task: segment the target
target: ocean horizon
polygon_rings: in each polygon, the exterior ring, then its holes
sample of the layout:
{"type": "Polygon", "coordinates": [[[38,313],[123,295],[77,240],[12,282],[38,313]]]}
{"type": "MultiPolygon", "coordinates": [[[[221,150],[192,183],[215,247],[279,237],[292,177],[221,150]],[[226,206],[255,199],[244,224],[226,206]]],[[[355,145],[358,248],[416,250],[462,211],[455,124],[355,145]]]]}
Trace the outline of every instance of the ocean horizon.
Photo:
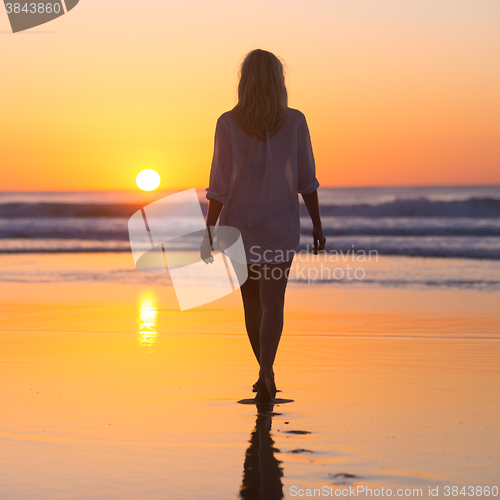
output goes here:
{"type": "MultiPolygon", "coordinates": [[[[327,251],[375,250],[381,255],[500,260],[500,186],[418,186],[405,187],[319,188],[319,194],[324,231],[327,238],[327,251]]],[[[106,191],[32,192],[0,192],[0,253],[113,252],[126,252],[130,250],[127,226],[128,218],[143,206],[173,191],[142,192],[106,191]]],[[[312,228],[305,206],[301,202],[301,250],[306,249],[312,228]]],[[[207,207],[204,190],[197,190],[204,215],[207,207]]],[[[187,243],[185,247],[176,250],[196,250],[187,243]]]]}

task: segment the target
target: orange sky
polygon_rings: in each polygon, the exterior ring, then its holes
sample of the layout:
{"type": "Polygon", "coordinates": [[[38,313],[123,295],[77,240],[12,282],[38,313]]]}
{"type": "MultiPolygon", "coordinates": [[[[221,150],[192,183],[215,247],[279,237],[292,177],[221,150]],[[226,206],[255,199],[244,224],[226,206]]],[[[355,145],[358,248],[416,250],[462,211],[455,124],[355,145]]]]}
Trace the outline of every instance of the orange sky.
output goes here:
{"type": "Polygon", "coordinates": [[[237,70],[243,54],[256,47],[271,50],[287,62],[290,106],[303,111],[309,123],[316,160],[318,179],[323,186],[466,184],[500,184],[500,4],[499,0],[339,1],[260,0],[251,2],[230,0],[169,2],[132,2],[81,0],[77,7],[65,16],[27,32],[12,35],[5,10],[0,6],[0,190],[84,190],[135,189],[135,176],[142,168],[153,168],[161,174],[163,189],[202,188],[207,187],[216,118],[236,103],[237,70]]]}

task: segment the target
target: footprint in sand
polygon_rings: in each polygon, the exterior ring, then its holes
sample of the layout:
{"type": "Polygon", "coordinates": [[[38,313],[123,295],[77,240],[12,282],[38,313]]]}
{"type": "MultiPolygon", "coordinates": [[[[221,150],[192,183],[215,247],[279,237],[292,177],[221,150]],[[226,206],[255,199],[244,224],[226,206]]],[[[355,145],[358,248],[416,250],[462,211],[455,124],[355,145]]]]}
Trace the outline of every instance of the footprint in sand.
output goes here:
{"type": "Polygon", "coordinates": [[[328,474],[329,477],[335,480],[333,484],[340,485],[348,485],[361,477],[354,474],[346,473],[338,473],[336,474],[328,474]]]}

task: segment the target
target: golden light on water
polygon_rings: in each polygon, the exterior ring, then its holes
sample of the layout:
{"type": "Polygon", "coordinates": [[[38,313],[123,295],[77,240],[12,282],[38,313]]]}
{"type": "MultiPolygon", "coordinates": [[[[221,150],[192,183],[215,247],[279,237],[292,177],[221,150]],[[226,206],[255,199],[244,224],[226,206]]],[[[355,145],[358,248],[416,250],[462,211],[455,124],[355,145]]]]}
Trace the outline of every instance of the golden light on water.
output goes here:
{"type": "Polygon", "coordinates": [[[143,298],[140,304],[139,313],[139,343],[143,346],[151,346],[157,341],[156,322],[157,311],[151,298],[143,298]]]}
{"type": "Polygon", "coordinates": [[[145,169],[138,173],[136,177],[136,183],[139,188],[145,191],[152,191],[158,188],[161,182],[160,176],[155,170],[149,169],[145,169]]]}

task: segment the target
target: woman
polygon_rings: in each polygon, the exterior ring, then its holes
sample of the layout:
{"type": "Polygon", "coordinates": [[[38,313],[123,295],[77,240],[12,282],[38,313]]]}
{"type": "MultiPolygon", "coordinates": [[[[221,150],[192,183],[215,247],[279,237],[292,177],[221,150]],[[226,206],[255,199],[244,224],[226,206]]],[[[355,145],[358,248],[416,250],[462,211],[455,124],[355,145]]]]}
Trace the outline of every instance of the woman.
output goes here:
{"type": "Polygon", "coordinates": [[[289,107],[282,62],[270,52],[258,49],[247,54],[241,66],[238,90],[238,103],[232,110],[222,114],[217,121],[209,186],[206,195],[209,205],[206,223],[208,228],[215,226],[220,214],[220,225],[237,228],[241,233],[248,265],[248,279],[241,287],[247,334],[260,367],[258,380],[254,385],[257,401],[270,402],[276,395],[273,366],[283,327],[284,300],[290,267],[300,239],[300,226],[298,192],[302,195],[313,223],[314,252],[323,250],[326,241],[322,231],[317,192],[319,184],[315,176],[315,164],[309,132],[305,117],[300,111],[289,107]]]}

